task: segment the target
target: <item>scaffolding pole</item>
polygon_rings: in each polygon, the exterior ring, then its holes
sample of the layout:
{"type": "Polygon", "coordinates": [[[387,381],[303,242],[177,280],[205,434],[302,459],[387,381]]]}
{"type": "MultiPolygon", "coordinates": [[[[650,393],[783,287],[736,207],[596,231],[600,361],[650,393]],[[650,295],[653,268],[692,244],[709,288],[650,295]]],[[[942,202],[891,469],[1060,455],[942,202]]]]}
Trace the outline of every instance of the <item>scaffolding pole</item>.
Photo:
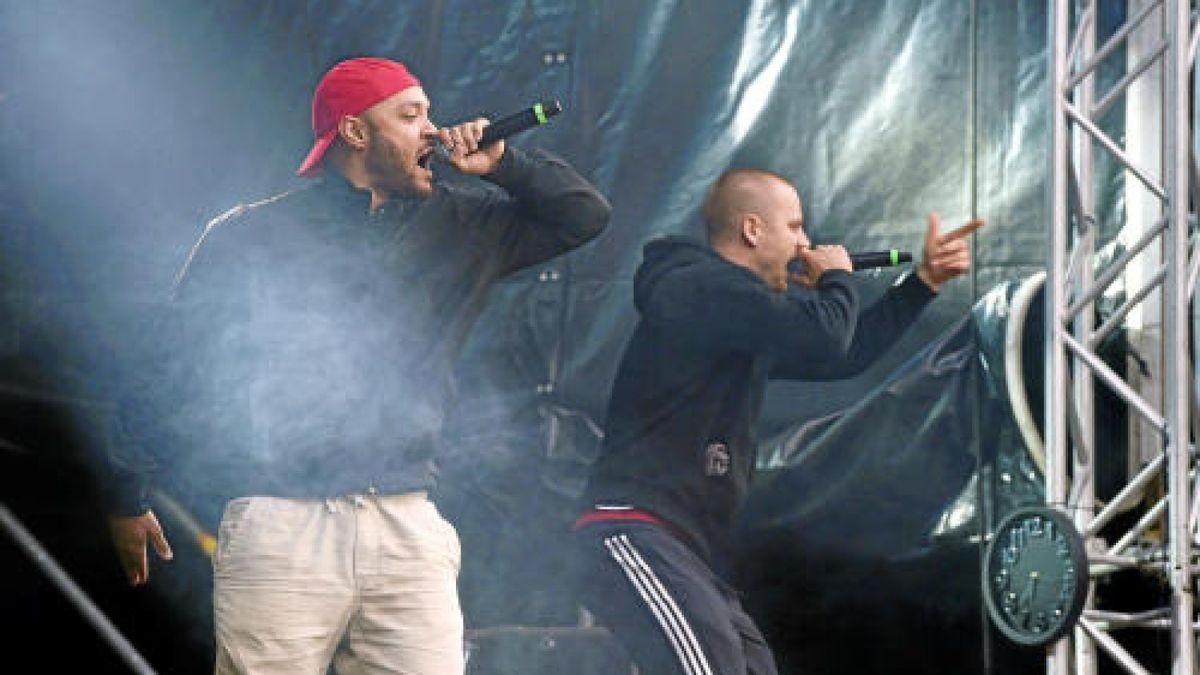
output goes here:
{"type": "Polygon", "coordinates": [[[1093,588],[1095,579],[1130,567],[1163,577],[1170,589],[1169,605],[1112,621],[1095,621],[1096,617],[1113,617],[1090,592],[1082,623],[1046,650],[1048,675],[1095,675],[1101,658],[1111,658],[1127,672],[1152,672],[1120,643],[1128,629],[1170,630],[1172,675],[1196,675],[1196,618],[1193,591],[1193,488],[1188,412],[1195,395],[1190,359],[1189,169],[1193,166],[1189,112],[1191,67],[1194,55],[1191,0],[1129,0],[1126,22],[1098,45],[1099,0],[1054,0],[1050,12],[1049,86],[1051,97],[1048,254],[1046,279],[1045,472],[1047,505],[1062,510],[1085,536],[1093,588]],[[1095,449],[1094,388],[1096,381],[1113,390],[1130,407],[1132,465],[1144,464],[1110,507],[1097,514],[1095,449]],[[1126,225],[1138,251],[1114,259],[1105,270],[1094,269],[1098,233],[1095,192],[1097,156],[1105,152],[1124,168],[1126,177],[1126,225]],[[1149,346],[1149,375],[1127,382],[1106,366],[1095,350],[1109,326],[1096,331],[1094,302],[1115,278],[1123,280],[1129,299],[1120,311],[1135,345],[1149,346]],[[1126,47],[1125,75],[1104,92],[1097,91],[1099,67],[1126,47]],[[1125,133],[1117,140],[1105,133],[1099,117],[1123,96],[1127,112],[1125,133]],[[1113,508],[1140,509],[1137,524],[1122,532],[1111,532],[1113,508]]]}
{"type": "Polygon", "coordinates": [[[111,647],[130,670],[137,675],[155,675],[155,672],[145,660],[104,614],[36,539],[4,505],[0,503],[0,531],[5,532],[79,612],[83,617],[111,647]]]}

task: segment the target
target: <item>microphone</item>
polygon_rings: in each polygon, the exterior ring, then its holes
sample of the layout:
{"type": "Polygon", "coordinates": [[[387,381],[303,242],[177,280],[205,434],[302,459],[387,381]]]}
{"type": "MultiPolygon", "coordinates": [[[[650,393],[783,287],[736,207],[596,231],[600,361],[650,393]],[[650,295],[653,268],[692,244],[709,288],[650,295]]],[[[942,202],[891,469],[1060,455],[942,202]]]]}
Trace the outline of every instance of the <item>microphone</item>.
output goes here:
{"type": "Polygon", "coordinates": [[[912,262],[913,258],[912,253],[892,249],[885,251],[881,251],[850,254],[853,271],[896,266],[902,263],[912,262]]]}
{"type": "Polygon", "coordinates": [[[550,117],[558,114],[563,110],[560,103],[556,98],[539,102],[519,112],[499,119],[485,127],[482,134],[480,145],[489,145],[515,134],[547,123],[550,117]]]}
{"type": "MultiPolygon", "coordinates": [[[[857,271],[897,266],[903,263],[913,262],[913,253],[894,249],[880,251],[848,254],[852,265],[852,270],[857,271]]],[[[788,263],[789,272],[800,273],[803,269],[803,262],[799,259],[794,259],[788,263]]]]}
{"type": "MultiPolygon", "coordinates": [[[[484,128],[480,143],[480,147],[489,145],[521,132],[547,123],[550,117],[558,114],[563,110],[560,103],[556,98],[539,102],[518,112],[499,119],[484,128]]],[[[434,146],[435,154],[442,160],[449,160],[449,149],[438,139],[434,146]]]]}

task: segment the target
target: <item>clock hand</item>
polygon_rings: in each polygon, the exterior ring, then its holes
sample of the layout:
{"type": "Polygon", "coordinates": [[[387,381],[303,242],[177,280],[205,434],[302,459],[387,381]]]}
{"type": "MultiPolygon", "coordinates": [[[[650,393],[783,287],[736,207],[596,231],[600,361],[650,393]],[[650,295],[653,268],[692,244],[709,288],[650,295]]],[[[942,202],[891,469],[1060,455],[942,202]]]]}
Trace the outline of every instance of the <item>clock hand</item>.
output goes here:
{"type": "Polygon", "coordinates": [[[1035,596],[1038,579],[1038,573],[1032,570],[1029,577],[1029,583],[1024,588],[1018,598],[1017,606],[1024,614],[1024,627],[1028,630],[1033,615],[1032,610],[1033,601],[1035,596]]]}

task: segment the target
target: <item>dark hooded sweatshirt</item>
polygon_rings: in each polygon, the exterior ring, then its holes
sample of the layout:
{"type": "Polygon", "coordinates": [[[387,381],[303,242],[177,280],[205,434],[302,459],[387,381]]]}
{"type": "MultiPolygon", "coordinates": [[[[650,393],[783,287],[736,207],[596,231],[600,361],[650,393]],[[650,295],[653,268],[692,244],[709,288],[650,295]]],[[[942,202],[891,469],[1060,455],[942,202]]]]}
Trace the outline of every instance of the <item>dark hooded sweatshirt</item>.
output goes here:
{"type": "Polygon", "coordinates": [[[863,371],[907,329],[934,294],[913,274],[896,282],[873,306],[861,312],[851,274],[840,270],[826,271],[813,289],[792,285],[786,292],[772,290],[752,271],[728,261],[704,244],[677,236],[649,242],[634,281],[635,303],[641,317],[621,361],[609,405],[602,455],[594,465],[584,496],[585,509],[598,504],[637,507],[666,521],[693,549],[706,558],[727,546],[728,534],[754,472],[757,422],[767,379],[826,380],[846,378],[863,371]]]}

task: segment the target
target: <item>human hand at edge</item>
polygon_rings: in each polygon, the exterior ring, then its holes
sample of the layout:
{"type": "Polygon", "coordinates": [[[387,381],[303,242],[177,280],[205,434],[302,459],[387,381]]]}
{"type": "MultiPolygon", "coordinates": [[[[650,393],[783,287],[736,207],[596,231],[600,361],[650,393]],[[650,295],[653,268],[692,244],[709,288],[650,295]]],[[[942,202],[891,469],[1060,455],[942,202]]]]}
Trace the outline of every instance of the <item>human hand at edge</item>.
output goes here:
{"type": "Polygon", "coordinates": [[[169,561],[174,557],[160,524],[152,511],[148,510],[139,516],[109,516],[110,535],[122,567],[131,586],[138,586],[146,583],[149,576],[149,566],[147,548],[147,543],[151,544],[160,558],[165,561],[169,561]]]}
{"type": "Polygon", "coordinates": [[[984,219],[973,219],[956,229],[944,234],[940,234],[940,216],[935,212],[931,212],[928,217],[929,222],[924,243],[922,259],[916,270],[917,275],[931,291],[938,292],[942,284],[967,272],[970,268],[971,260],[969,247],[965,240],[967,236],[984,225],[984,219]]]}

